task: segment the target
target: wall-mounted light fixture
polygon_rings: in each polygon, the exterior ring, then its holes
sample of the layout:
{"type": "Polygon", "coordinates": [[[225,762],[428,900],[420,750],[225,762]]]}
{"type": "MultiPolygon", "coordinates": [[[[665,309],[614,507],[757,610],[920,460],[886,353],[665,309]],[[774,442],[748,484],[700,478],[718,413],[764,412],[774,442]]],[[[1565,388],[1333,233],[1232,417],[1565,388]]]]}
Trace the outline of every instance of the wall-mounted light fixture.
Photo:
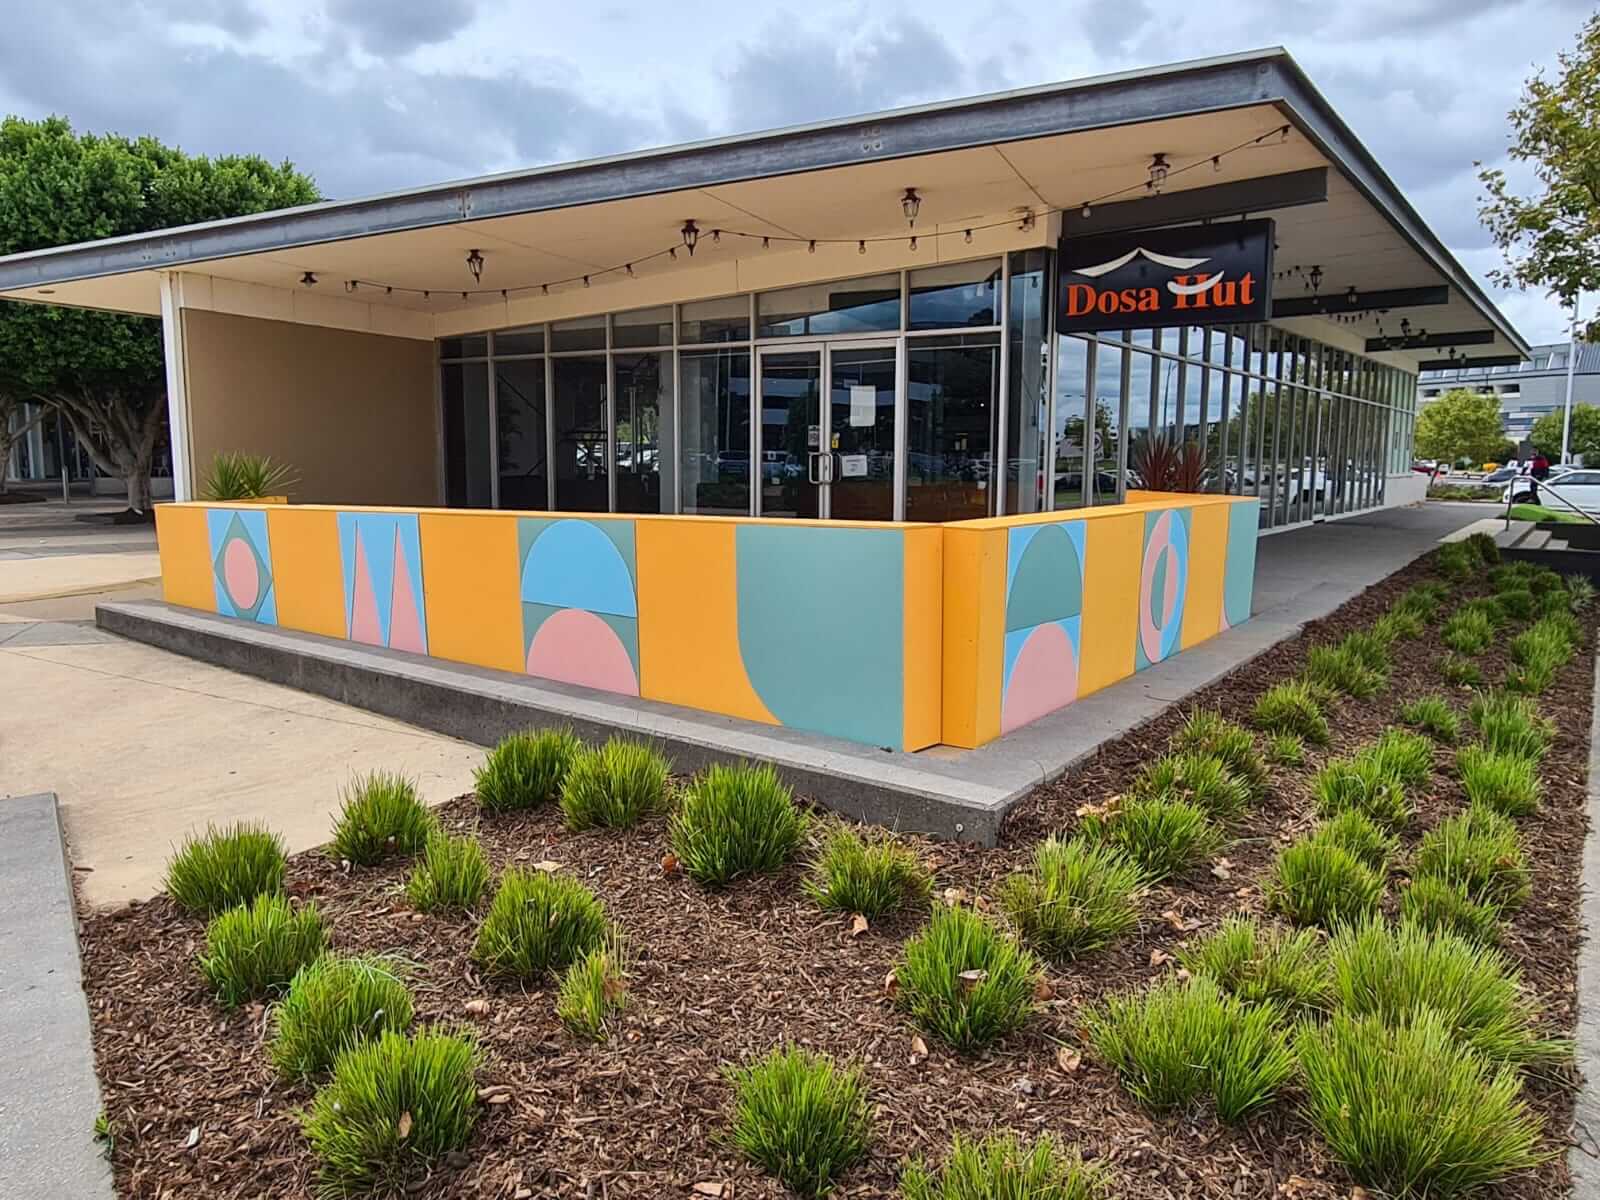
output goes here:
{"type": "Polygon", "coordinates": [[[680,231],[683,243],[692,257],[698,241],[699,233],[696,223],[692,220],[687,220],[680,231]]]}
{"type": "Polygon", "coordinates": [[[470,250],[466,260],[466,264],[473,277],[475,282],[481,282],[484,264],[484,259],[480,251],[475,248],[470,250]]]}
{"type": "Polygon", "coordinates": [[[902,200],[902,210],[907,220],[909,225],[914,225],[920,210],[921,199],[915,188],[907,187],[904,192],[902,200]]]}

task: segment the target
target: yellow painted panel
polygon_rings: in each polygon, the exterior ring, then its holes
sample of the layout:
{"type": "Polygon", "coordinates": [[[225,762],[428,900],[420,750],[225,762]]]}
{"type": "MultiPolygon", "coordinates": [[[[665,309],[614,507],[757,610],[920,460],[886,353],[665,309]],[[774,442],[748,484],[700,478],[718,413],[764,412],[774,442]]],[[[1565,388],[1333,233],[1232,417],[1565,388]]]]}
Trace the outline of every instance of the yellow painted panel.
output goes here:
{"type": "Polygon", "coordinates": [[[164,600],[168,603],[212,612],[216,612],[216,592],[210,550],[206,508],[161,503],[155,507],[155,511],[164,600]]]}
{"type": "Polygon", "coordinates": [[[942,738],[948,744],[972,749],[999,736],[1004,643],[1006,530],[944,527],[944,538],[942,738]]]}
{"type": "Polygon", "coordinates": [[[904,735],[903,750],[912,751],[941,742],[942,717],[943,599],[942,531],[935,527],[905,530],[902,536],[904,548],[904,655],[903,688],[904,735]]]}
{"type": "Polygon", "coordinates": [[[1209,504],[1195,506],[1190,513],[1189,563],[1187,588],[1179,648],[1186,649],[1216,634],[1221,623],[1230,505],[1209,504]]]}
{"type": "Polygon", "coordinates": [[[1144,522],[1143,512],[1121,514],[1086,524],[1085,570],[1078,696],[1082,697],[1134,673],[1144,522]]]}
{"type": "Polygon", "coordinates": [[[641,696],[770,724],[779,725],[750,684],[739,649],[735,540],[736,522],[639,521],[635,527],[641,696]]]}
{"type": "Polygon", "coordinates": [[[514,514],[495,514],[493,519],[483,515],[424,512],[418,516],[429,652],[432,656],[519,673],[525,670],[519,583],[517,525],[514,514]]]}
{"type": "Polygon", "coordinates": [[[275,505],[266,511],[271,549],[279,626],[340,638],[347,637],[341,564],[336,513],[327,509],[305,510],[275,505]]]}

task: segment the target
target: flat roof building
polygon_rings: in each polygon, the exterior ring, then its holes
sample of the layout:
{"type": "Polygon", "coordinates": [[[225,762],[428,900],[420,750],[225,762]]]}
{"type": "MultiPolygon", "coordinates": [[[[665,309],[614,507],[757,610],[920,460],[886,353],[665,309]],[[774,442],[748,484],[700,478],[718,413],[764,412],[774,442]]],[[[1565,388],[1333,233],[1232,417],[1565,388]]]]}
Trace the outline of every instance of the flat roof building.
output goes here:
{"type": "MultiPolygon", "coordinates": [[[[1533,345],[1524,361],[1421,371],[1418,380],[1418,403],[1424,405],[1451,390],[1464,389],[1498,397],[1506,437],[1520,443],[1530,435],[1533,425],[1541,416],[1563,409],[1566,403],[1569,361],[1573,342],[1533,345]]],[[[1600,346],[1576,342],[1578,358],[1572,365],[1572,404],[1600,405],[1600,346]]]]}

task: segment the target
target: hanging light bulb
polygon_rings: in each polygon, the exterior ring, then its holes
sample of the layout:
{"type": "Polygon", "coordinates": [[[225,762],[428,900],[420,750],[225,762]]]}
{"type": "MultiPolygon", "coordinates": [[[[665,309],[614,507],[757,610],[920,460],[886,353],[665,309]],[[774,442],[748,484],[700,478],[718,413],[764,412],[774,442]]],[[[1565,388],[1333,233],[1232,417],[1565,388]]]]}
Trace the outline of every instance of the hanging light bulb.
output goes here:
{"type": "Polygon", "coordinates": [[[1164,153],[1158,153],[1153,156],[1149,169],[1149,179],[1147,183],[1148,190],[1155,194],[1159,194],[1168,177],[1169,171],[1169,165],[1164,153]]]}
{"type": "Polygon", "coordinates": [[[385,295],[393,295],[393,286],[385,286],[385,295]]]}
{"type": "Polygon", "coordinates": [[[1308,278],[1311,288],[1314,293],[1319,291],[1323,275],[1322,268],[1318,265],[1314,265],[1308,274],[1308,278]]]}
{"type": "Polygon", "coordinates": [[[669,247],[668,252],[669,258],[675,261],[677,260],[676,247],[669,247]]]}
{"type": "Polygon", "coordinates": [[[720,243],[721,231],[720,229],[713,229],[712,234],[712,239],[714,243],[720,243]]]}
{"type": "Polygon", "coordinates": [[[1212,156],[1212,163],[1214,172],[1220,172],[1221,168],[1221,156],[1212,156]]]}
{"type": "Polygon", "coordinates": [[[469,253],[466,259],[466,264],[476,283],[481,281],[484,264],[484,259],[479,250],[474,247],[469,253]]]}
{"type": "Polygon", "coordinates": [[[633,268],[631,263],[625,263],[625,272],[630,277],[634,276],[633,268]]]}
{"type": "Polygon", "coordinates": [[[1030,210],[1026,210],[1021,213],[1018,229],[1024,232],[1034,229],[1035,219],[1034,215],[1030,210]]]}
{"type": "Polygon", "coordinates": [[[808,253],[814,254],[816,250],[816,241],[813,239],[808,242],[808,253]]]}
{"type": "Polygon", "coordinates": [[[865,240],[863,239],[858,242],[858,254],[865,255],[867,251],[865,240]]]}
{"type": "Polygon", "coordinates": [[[1080,217],[1086,220],[1092,216],[1092,209],[1090,204],[1085,203],[1080,211],[1080,217]]]}
{"type": "Polygon", "coordinates": [[[762,236],[762,245],[763,249],[770,248],[770,236],[762,236]]]}
{"type": "Polygon", "coordinates": [[[589,275],[585,274],[582,278],[583,286],[587,288],[590,286],[590,279],[589,275]]]}
{"type": "Polygon", "coordinates": [[[909,238],[909,249],[914,252],[917,248],[917,237],[914,235],[909,238]]]}
{"type": "Polygon", "coordinates": [[[422,293],[422,297],[424,301],[428,301],[431,297],[430,291],[425,289],[422,293]]]}
{"type": "Polygon", "coordinates": [[[1286,124],[1279,129],[1280,139],[1280,143],[1286,143],[1288,139],[1290,131],[1290,126],[1286,124]]]}
{"type": "Polygon", "coordinates": [[[966,229],[964,232],[964,242],[971,245],[973,238],[971,229],[966,229]]]}
{"type": "Polygon", "coordinates": [[[357,290],[358,282],[355,280],[346,280],[344,286],[347,293],[352,293],[357,290]]]}
{"type": "Polygon", "coordinates": [[[468,299],[468,293],[464,289],[461,293],[461,299],[464,301],[468,299]]]}
{"type": "Polygon", "coordinates": [[[547,283],[541,285],[543,294],[548,296],[550,285],[547,283]]]}
{"type": "Polygon", "coordinates": [[[694,220],[687,220],[680,231],[683,242],[692,258],[700,234],[694,220]]]}
{"type": "Polygon", "coordinates": [[[914,188],[909,187],[904,190],[902,201],[902,210],[909,224],[913,226],[920,210],[921,199],[914,188]]]}

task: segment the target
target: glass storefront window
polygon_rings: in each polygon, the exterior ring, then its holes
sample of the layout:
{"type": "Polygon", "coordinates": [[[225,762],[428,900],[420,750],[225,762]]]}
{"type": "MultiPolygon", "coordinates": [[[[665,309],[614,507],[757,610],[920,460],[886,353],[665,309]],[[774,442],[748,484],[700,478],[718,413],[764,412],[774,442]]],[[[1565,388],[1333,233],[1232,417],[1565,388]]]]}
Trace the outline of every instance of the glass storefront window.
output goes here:
{"type": "Polygon", "coordinates": [[[1029,513],[1043,509],[1044,466],[1048,453],[1044,446],[1049,430],[1047,410],[1048,402],[1047,335],[1052,309],[1047,255],[1043,250],[1015,251],[1010,256],[1010,288],[1008,322],[1008,388],[1005,459],[1005,513],[1029,513]]]}
{"type": "Polygon", "coordinates": [[[540,358],[499,361],[495,365],[496,385],[496,413],[500,508],[543,510],[548,508],[548,457],[546,449],[545,361],[540,358]]]}
{"type": "Polygon", "coordinates": [[[670,479],[663,481],[663,446],[671,447],[672,379],[670,351],[614,355],[616,511],[638,513],[672,511],[670,479]]]}
{"type": "Polygon", "coordinates": [[[1120,502],[1124,483],[1122,433],[1125,407],[1124,402],[1128,352],[1119,347],[1102,343],[1097,348],[1093,372],[1092,399],[1096,434],[1093,447],[1093,469],[1088,478],[1091,504],[1107,504],[1120,502]]]}
{"type": "Polygon", "coordinates": [[[606,346],[606,317],[600,316],[583,318],[551,324],[550,332],[552,350],[561,351],[604,350],[606,346]]]}
{"type": "Polygon", "coordinates": [[[496,356],[502,356],[543,353],[544,347],[544,326],[536,326],[527,329],[502,331],[494,333],[493,352],[496,356]]]}
{"type": "Polygon", "coordinates": [[[683,352],[679,357],[681,426],[678,470],[681,508],[684,513],[746,516],[751,510],[750,483],[750,446],[751,354],[746,350],[683,352]]]}
{"type": "Polygon", "coordinates": [[[553,450],[556,510],[566,512],[607,512],[610,508],[607,450],[607,361],[602,357],[557,358],[553,360],[554,403],[554,435],[553,450]]]}
{"type": "Polygon", "coordinates": [[[485,356],[488,352],[488,335],[470,335],[461,337],[442,339],[439,343],[439,353],[441,358],[450,359],[485,356]]]}
{"type": "Polygon", "coordinates": [[[908,276],[908,304],[907,327],[910,331],[998,325],[1001,267],[998,261],[985,260],[976,262],[944,265],[912,271],[908,276]]]}
{"type": "Polygon", "coordinates": [[[908,355],[906,520],[936,522],[976,519],[991,515],[994,439],[1000,392],[999,343],[992,337],[986,342],[975,337],[911,341],[908,355]]]}
{"type": "Polygon", "coordinates": [[[655,307],[616,314],[613,319],[612,340],[613,348],[649,347],[671,346],[673,341],[672,306],[655,307]]]}
{"type": "Polygon", "coordinates": [[[452,507],[491,507],[493,502],[492,481],[490,476],[492,451],[490,427],[488,365],[484,362],[444,364],[441,371],[446,487],[446,503],[452,507]]]}
{"type": "Polygon", "coordinates": [[[896,273],[870,277],[815,284],[758,294],[756,298],[760,337],[788,337],[898,331],[900,327],[900,276],[896,273]]]}
{"type": "Polygon", "coordinates": [[[681,344],[698,344],[748,341],[750,337],[750,299],[748,295],[735,296],[684,304],[680,306],[679,329],[681,344]]]}
{"type": "Polygon", "coordinates": [[[1091,429],[1088,423],[1089,369],[1092,344],[1076,336],[1060,336],[1057,340],[1055,431],[1052,478],[1050,484],[1055,509],[1071,509],[1084,505],[1086,449],[1090,457],[1098,457],[1098,451],[1093,442],[1101,433],[1098,423],[1091,429]]]}

